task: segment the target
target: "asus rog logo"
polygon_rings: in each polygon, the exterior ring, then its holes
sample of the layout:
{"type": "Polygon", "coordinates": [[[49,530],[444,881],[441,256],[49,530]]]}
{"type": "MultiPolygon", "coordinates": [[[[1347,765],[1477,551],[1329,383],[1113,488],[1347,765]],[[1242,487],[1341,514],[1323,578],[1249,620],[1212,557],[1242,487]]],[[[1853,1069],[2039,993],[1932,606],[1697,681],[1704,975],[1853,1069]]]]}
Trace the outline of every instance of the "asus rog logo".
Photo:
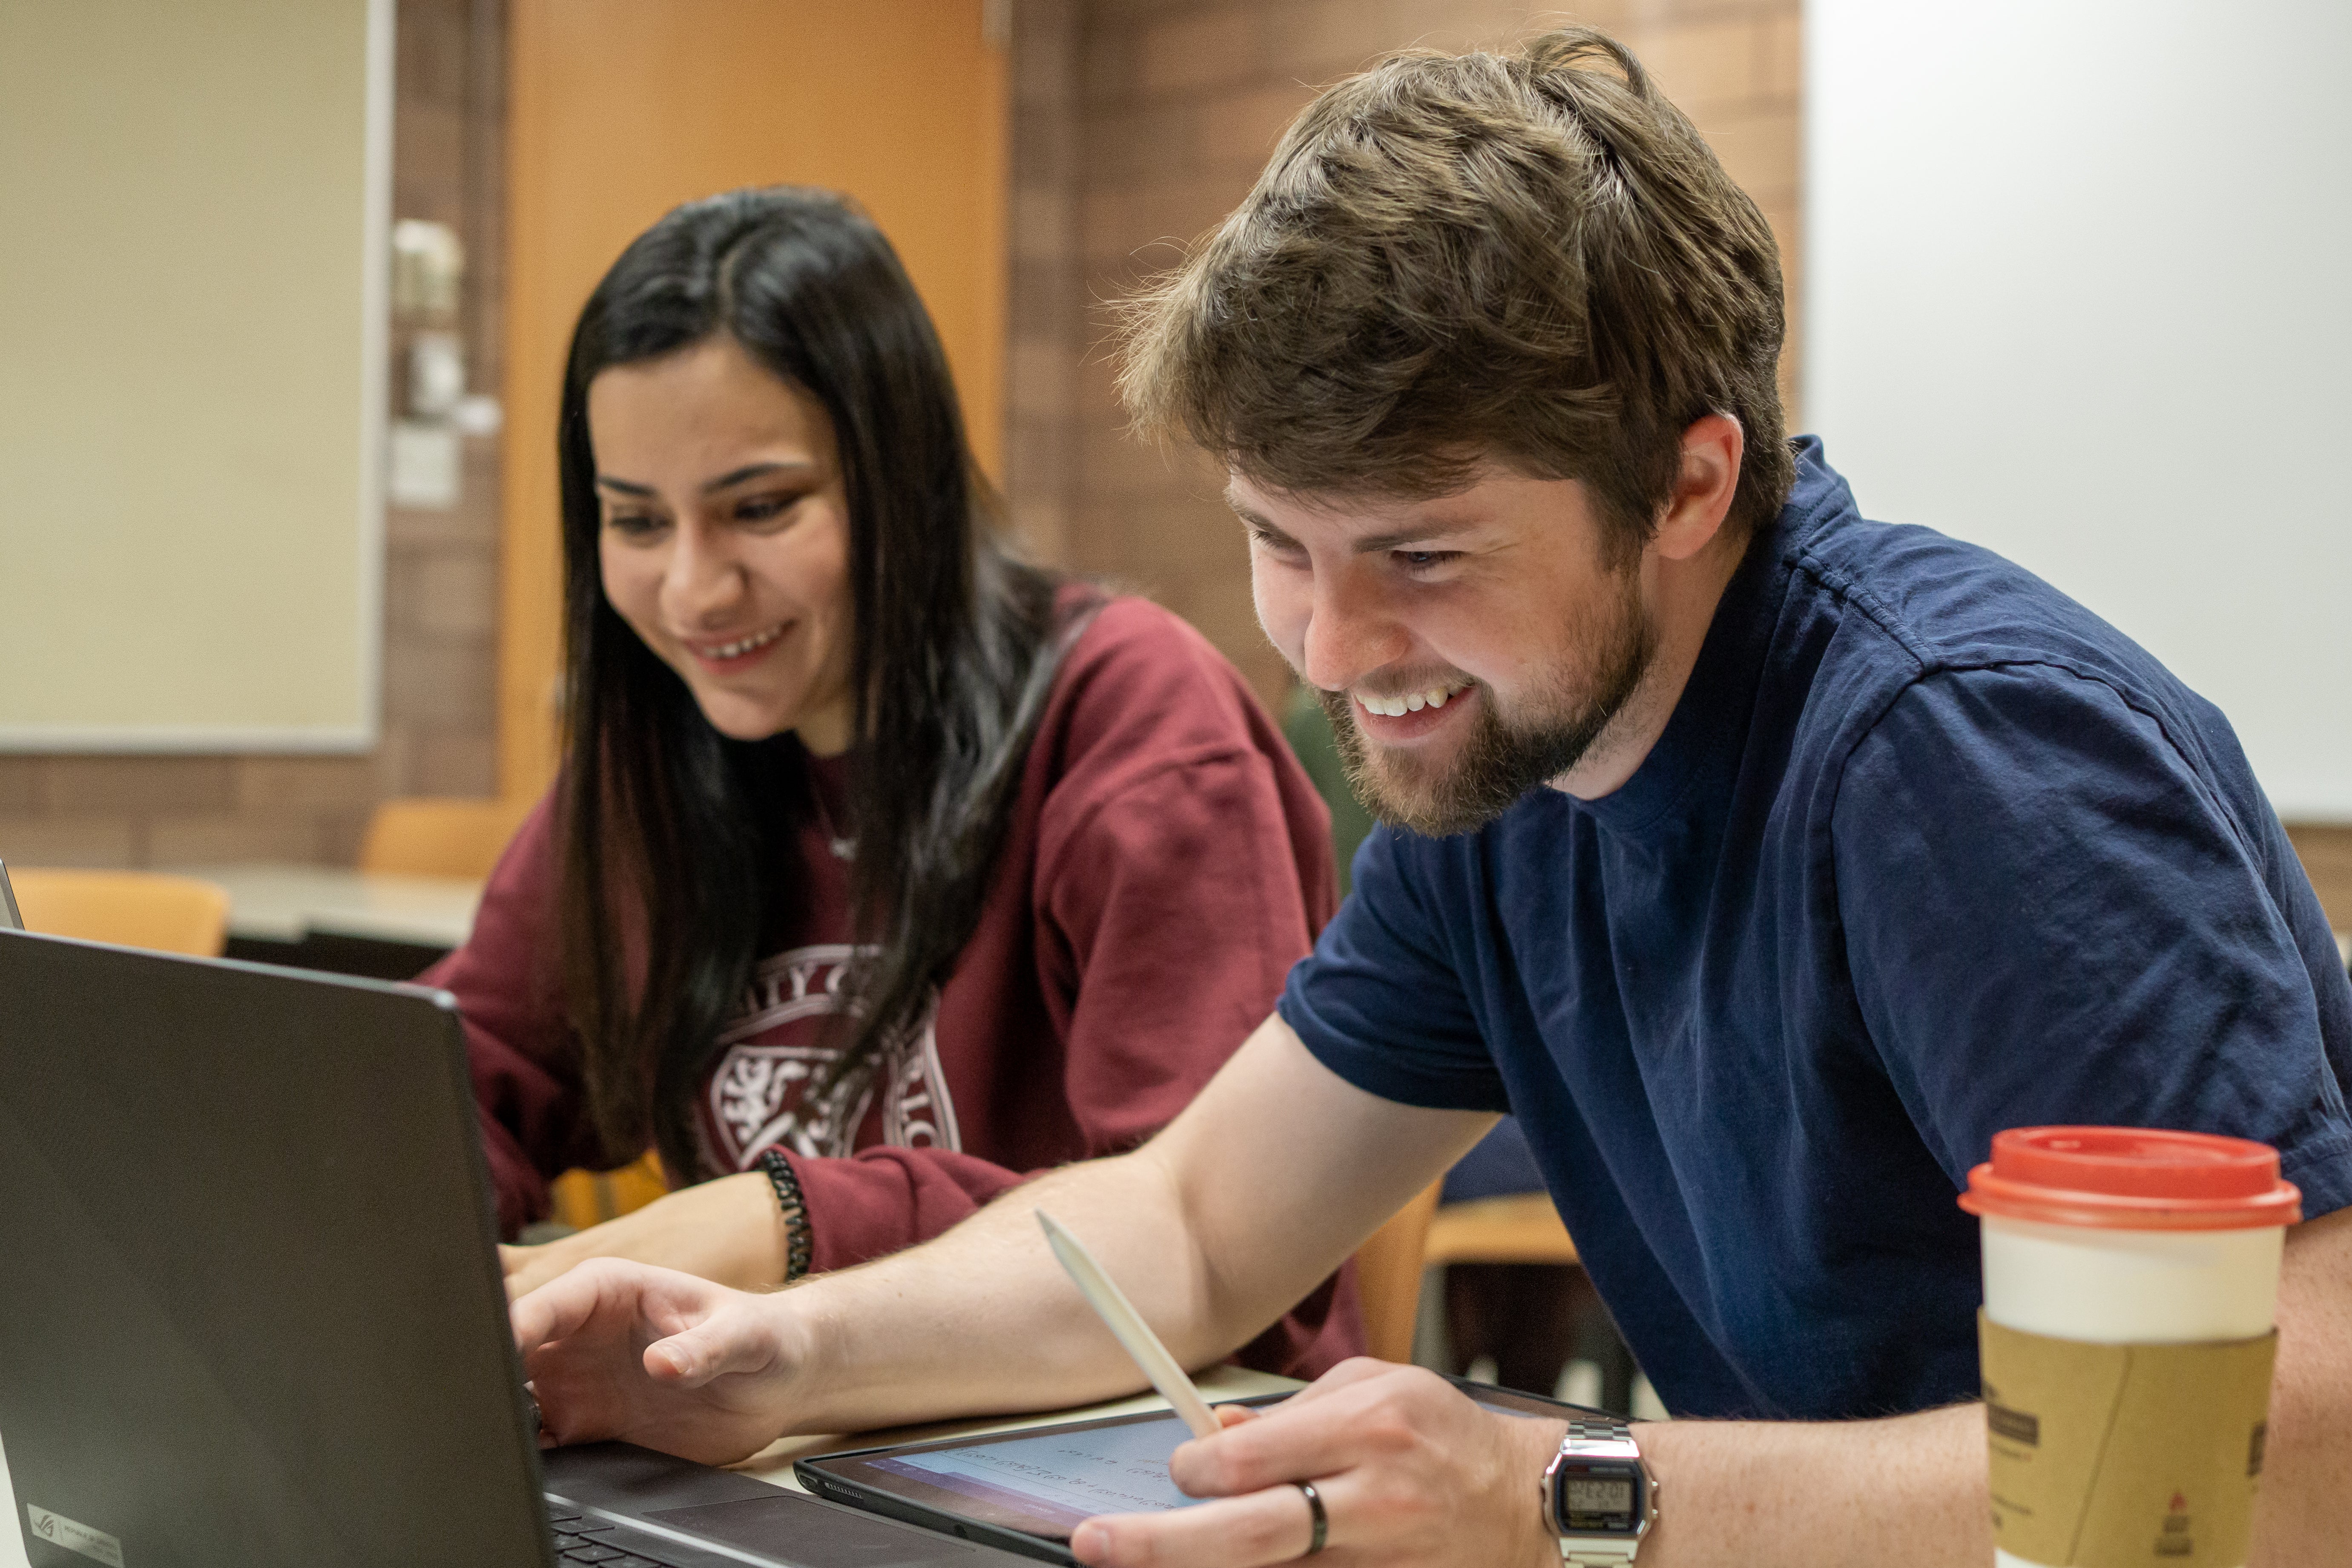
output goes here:
{"type": "Polygon", "coordinates": [[[121,1543],[118,1539],[65,1516],[27,1504],[26,1510],[31,1534],[44,1542],[90,1558],[111,1568],[124,1568],[121,1543]]]}

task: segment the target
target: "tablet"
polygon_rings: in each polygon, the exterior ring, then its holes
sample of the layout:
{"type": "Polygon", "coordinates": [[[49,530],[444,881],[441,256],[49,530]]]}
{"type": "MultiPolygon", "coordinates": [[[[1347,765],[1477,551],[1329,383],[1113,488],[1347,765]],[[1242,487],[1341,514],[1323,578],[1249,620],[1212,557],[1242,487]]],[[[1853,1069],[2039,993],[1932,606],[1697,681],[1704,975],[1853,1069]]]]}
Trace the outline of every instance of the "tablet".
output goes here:
{"type": "MultiPolygon", "coordinates": [[[[797,1461],[794,1475],[808,1490],[820,1497],[1053,1563],[1076,1564],[1067,1542],[1077,1523],[1097,1514],[1180,1509],[1203,1500],[1179,1492],[1168,1475],[1169,1458],[1191,1435],[1173,1412],[1161,1411],[932,1442],[857,1450],[797,1461]]],[[[1525,1394],[1450,1379],[1484,1407],[1512,1415],[1555,1417],[1601,1413],[1525,1394]]],[[[1221,1403],[1265,1406],[1288,1395],[1272,1394],[1221,1403]]]]}

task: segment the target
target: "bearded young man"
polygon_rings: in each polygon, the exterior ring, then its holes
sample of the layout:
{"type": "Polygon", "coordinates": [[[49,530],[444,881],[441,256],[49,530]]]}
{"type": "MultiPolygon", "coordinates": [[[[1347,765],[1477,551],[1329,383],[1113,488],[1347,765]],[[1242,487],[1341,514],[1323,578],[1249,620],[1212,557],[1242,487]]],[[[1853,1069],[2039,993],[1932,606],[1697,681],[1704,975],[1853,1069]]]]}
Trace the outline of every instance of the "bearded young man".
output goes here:
{"type": "MultiPolygon", "coordinates": [[[[2221,716],[2110,627],[2008,563],[1929,532],[1865,522],[1816,442],[1785,443],[1772,376],[1784,325],[1772,237],[1696,134],[1613,43],[1570,30],[1504,57],[1409,55],[1325,92],[1291,130],[1246,205],[1130,317],[1125,391],[1147,427],[1179,430],[1227,458],[1266,632],[1329,705],[1363,789],[1389,822],[1359,856],[1354,893],[1269,1018],[1186,1114],[1140,1151],[1041,1178],[936,1242],[776,1297],[752,1298],[633,1265],[590,1264],[518,1303],[514,1321],[552,1432],[732,1459],[781,1434],[1075,1403],[1131,1390],[1137,1374],[1052,1262],[1029,1213],[1044,1205],[1085,1238],[1187,1365],[1213,1363],[1274,1319],[1509,1108],[1519,1116],[1590,1271],[1668,1405],[1685,1417],[1631,1434],[1664,1507],[1637,1548],[1646,1564],[1983,1564],[1990,1552],[1976,1362],[1977,1234],[1954,1197],[2000,1128],[2070,1121],[2200,1128],[2276,1144],[2312,1217],[2289,1234],[2258,1563],[2319,1562],[2344,1545],[2341,1479],[2352,1471],[2351,994],[2317,903],[2221,716]]],[[[1073,1542],[1088,1563],[1255,1564],[1298,1557],[1322,1537],[1342,1563],[1624,1563],[1634,1542],[1559,1535],[1538,1499],[1564,1425],[1487,1414],[1428,1373],[1352,1361],[1283,1406],[1178,1450],[1174,1474],[1202,1507],[1088,1521],[1073,1542]]]]}

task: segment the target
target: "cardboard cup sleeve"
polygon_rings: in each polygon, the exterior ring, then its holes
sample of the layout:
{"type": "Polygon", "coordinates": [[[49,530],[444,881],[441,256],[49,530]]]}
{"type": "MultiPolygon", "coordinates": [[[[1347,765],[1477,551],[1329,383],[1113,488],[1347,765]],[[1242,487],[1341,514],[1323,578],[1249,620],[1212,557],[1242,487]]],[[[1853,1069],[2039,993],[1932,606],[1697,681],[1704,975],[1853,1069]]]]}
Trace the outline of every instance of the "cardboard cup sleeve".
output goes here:
{"type": "Polygon", "coordinates": [[[2179,1344],[2110,1344],[2060,1339],[2005,1327],[1979,1313],[1995,1542],[2007,1554],[2052,1568],[2237,1568],[2245,1563],[2263,1460],[2276,1332],[2245,1340],[2179,1344]]]}

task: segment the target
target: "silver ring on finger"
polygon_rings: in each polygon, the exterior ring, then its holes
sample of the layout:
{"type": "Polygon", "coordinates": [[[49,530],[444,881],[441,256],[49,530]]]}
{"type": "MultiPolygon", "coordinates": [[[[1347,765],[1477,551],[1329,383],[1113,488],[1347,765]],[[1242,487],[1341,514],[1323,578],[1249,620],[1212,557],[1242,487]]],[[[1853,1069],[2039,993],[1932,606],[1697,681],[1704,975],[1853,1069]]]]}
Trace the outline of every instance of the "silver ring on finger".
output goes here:
{"type": "Polygon", "coordinates": [[[1310,1542],[1301,1557],[1310,1557],[1321,1552],[1327,1544],[1328,1517],[1324,1503],[1314,1485],[1305,1481],[1294,1481],[1310,1509],[1312,1531],[1310,1542]]]}

